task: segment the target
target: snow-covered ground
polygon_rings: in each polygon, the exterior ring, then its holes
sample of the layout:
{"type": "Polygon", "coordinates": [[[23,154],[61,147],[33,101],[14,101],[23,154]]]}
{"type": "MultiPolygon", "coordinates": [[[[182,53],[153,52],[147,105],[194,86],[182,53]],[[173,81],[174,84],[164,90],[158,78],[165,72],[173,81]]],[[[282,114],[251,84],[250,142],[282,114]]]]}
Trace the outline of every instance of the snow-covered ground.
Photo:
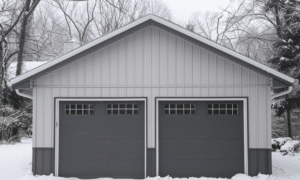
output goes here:
{"type": "MultiPolygon", "coordinates": [[[[33,176],[31,171],[32,149],[31,139],[22,139],[21,143],[17,143],[13,145],[5,144],[0,146],[0,180],[79,180],[76,178],[68,178],[54,177],[53,175],[47,176],[33,176]]],[[[242,174],[238,174],[231,178],[233,180],[300,180],[300,153],[290,154],[290,153],[284,156],[278,151],[272,153],[273,174],[271,176],[267,175],[260,174],[256,177],[252,177],[242,174]]],[[[147,178],[147,180],[179,180],[179,178],[163,177],[156,177],[152,178],[147,178]]],[[[204,177],[200,178],[189,178],[189,180],[219,180],[225,178],[209,178],[204,177]]],[[[98,178],[104,180],[111,180],[111,178],[98,178]]],[[[185,177],[180,180],[186,179],[185,177]]]]}

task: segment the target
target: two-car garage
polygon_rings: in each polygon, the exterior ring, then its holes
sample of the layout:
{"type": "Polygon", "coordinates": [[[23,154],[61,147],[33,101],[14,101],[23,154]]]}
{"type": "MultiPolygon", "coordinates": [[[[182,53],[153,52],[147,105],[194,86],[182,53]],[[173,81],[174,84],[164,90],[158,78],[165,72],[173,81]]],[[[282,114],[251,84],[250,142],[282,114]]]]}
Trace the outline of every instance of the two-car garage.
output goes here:
{"type": "MultiPolygon", "coordinates": [[[[59,176],[89,178],[99,177],[132,178],[143,179],[146,175],[146,166],[150,164],[146,162],[147,140],[146,99],[140,100],[125,99],[120,100],[110,99],[57,99],[59,122],[56,137],[56,172],[59,176]]],[[[244,110],[243,101],[218,101],[194,99],[190,100],[157,100],[157,140],[155,174],[160,176],[185,177],[199,177],[203,176],[230,177],[237,173],[245,173],[244,146],[244,110]]]]}

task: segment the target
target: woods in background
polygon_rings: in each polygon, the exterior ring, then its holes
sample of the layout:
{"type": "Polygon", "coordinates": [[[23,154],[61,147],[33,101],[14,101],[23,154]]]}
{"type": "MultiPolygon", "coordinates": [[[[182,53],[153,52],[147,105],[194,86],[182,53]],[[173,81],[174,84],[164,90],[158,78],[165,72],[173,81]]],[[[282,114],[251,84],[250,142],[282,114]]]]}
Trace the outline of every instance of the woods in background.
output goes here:
{"type": "MultiPolygon", "coordinates": [[[[108,33],[148,14],[152,13],[165,19],[172,20],[172,13],[168,6],[160,0],[95,0],[83,1],[49,0],[0,0],[0,90],[1,102],[3,103],[12,96],[12,92],[7,85],[8,78],[6,74],[8,68],[12,62],[17,62],[16,76],[22,73],[22,65],[24,61],[48,61],[64,54],[63,46],[66,41],[70,40],[75,41],[81,46],[108,33]]],[[[300,8],[298,0],[232,0],[228,6],[221,9],[217,12],[200,12],[193,14],[189,22],[185,27],[190,30],[215,42],[266,65],[270,66],[288,75],[300,80],[299,71],[300,33],[299,20],[300,8]]],[[[291,113],[296,112],[300,105],[300,101],[298,89],[296,89],[290,94],[275,100],[272,107],[276,110],[276,115],[280,116],[284,114],[287,118],[288,136],[293,137],[292,127],[293,125],[291,113]]],[[[279,89],[275,92],[283,91],[286,89],[279,89]]]]}

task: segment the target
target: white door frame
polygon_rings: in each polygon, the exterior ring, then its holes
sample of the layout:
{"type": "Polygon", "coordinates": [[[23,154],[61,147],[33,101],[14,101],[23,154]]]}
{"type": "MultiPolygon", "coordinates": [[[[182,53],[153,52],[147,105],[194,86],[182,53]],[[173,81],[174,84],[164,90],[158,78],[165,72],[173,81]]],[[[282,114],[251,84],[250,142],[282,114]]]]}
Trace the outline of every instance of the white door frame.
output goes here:
{"type": "Polygon", "coordinates": [[[243,101],[243,108],[244,132],[244,174],[248,175],[248,102],[247,98],[156,98],[156,145],[156,176],[159,176],[159,122],[158,124],[159,118],[159,101],[243,101]]]}
{"type": "Polygon", "coordinates": [[[60,105],[59,107],[60,101],[101,101],[105,102],[114,101],[143,101],[144,103],[144,130],[145,134],[144,145],[144,155],[145,153],[144,162],[144,176],[146,179],[147,161],[147,114],[147,98],[77,98],[77,100],[75,96],[75,98],[56,98],[55,103],[56,107],[55,105],[55,176],[58,176],[59,172],[59,125],[59,113],[60,105]]]}

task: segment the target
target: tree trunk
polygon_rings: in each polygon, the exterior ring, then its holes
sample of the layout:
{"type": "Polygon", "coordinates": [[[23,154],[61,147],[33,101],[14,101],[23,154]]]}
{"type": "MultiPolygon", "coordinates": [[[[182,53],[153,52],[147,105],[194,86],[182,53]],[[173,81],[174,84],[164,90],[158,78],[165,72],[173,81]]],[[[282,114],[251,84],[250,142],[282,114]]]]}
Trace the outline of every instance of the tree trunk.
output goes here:
{"type": "Polygon", "coordinates": [[[25,5],[25,12],[22,20],[22,24],[21,28],[19,44],[19,50],[18,54],[17,65],[16,76],[20,75],[21,73],[23,61],[23,56],[26,37],[26,29],[28,20],[30,16],[27,15],[27,12],[28,14],[30,8],[30,4],[31,0],[26,0],[25,5]]]}
{"type": "Polygon", "coordinates": [[[291,110],[289,107],[286,111],[287,115],[287,121],[288,135],[290,138],[293,138],[292,133],[291,116],[291,110]]]}
{"type": "Polygon", "coordinates": [[[282,39],[281,38],[281,25],[279,16],[278,5],[274,7],[275,12],[276,24],[277,25],[276,29],[278,38],[282,39]]]}

